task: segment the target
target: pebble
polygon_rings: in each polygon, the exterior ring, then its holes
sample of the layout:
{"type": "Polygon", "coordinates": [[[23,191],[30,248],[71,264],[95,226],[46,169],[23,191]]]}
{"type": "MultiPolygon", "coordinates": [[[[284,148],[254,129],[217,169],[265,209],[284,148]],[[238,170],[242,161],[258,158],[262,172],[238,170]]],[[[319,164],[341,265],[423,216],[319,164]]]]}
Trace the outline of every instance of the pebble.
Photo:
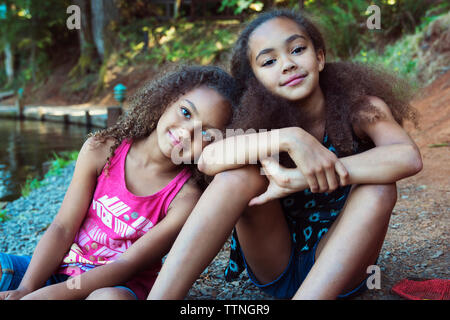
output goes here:
{"type": "Polygon", "coordinates": [[[432,256],[431,255],[431,259],[435,259],[439,257],[443,254],[443,251],[440,250],[438,251],[432,256]]]}

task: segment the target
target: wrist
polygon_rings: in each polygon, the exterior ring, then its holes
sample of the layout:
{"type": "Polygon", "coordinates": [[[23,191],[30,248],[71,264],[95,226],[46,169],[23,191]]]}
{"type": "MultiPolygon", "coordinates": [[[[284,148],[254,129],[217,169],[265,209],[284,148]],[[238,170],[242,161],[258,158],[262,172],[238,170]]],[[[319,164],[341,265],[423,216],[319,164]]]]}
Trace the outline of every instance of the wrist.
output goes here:
{"type": "Polygon", "coordinates": [[[26,295],[36,290],[38,288],[33,288],[33,287],[26,284],[20,284],[17,288],[17,289],[15,290],[20,291],[24,293],[24,295],[26,295]]]}
{"type": "Polygon", "coordinates": [[[283,151],[290,152],[295,144],[300,140],[301,140],[305,133],[306,132],[302,129],[298,127],[289,127],[281,129],[280,130],[280,151],[283,151]]]}

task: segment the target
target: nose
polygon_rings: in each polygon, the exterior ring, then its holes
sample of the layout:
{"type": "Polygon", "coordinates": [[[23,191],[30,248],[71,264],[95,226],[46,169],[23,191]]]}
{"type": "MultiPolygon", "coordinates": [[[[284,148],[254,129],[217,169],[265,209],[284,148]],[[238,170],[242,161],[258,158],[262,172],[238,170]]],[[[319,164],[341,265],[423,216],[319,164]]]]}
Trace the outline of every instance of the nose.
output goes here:
{"type": "Polygon", "coordinates": [[[187,141],[188,140],[192,141],[192,140],[197,129],[200,133],[202,129],[201,122],[197,124],[197,121],[191,121],[187,123],[186,123],[179,127],[177,131],[179,136],[181,140],[187,141]]]}
{"type": "Polygon", "coordinates": [[[178,127],[177,129],[173,130],[174,133],[177,138],[180,142],[186,142],[186,140],[189,140],[191,135],[191,131],[189,127],[178,127]]]}
{"type": "Polygon", "coordinates": [[[286,57],[284,60],[283,67],[283,73],[287,73],[291,71],[296,69],[297,67],[296,63],[292,60],[290,58],[286,57]]]}

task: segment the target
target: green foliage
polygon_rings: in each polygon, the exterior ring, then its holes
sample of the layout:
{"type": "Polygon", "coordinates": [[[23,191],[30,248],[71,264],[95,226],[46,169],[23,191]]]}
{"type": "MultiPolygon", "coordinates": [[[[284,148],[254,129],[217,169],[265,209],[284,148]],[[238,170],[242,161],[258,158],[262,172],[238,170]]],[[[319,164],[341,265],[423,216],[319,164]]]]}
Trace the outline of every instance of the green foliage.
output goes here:
{"type": "Polygon", "coordinates": [[[317,1],[315,0],[306,0],[304,4],[306,12],[316,18],[318,23],[322,28],[323,33],[326,37],[327,49],[333,59],[347,59],[352,57],[365,47],[377,45],[382,46],[397,39],[406,34],[414,32],[415,28],[421,23],[421,19],[425,17],[428,9],[431,7],[436,7],[437,0],[417,0],[413,1],[397,0],[374,0],[369,2],[365,0],[350,0],[346,1],[326,0],[317,1]],[[367,9],[370,5],[377,5],[380,9],[381,30],[376,29],[372,30],[368,29],[366,24],[367,20],[373,12],[368,12],[367,9]]]}
{"type": "Polygon", "coordinates": [[[232,8],[235,15],[241,14],[241,13],[249,8],[254,10],[259,11],[263,8],[263,4],[261,1],[243,0],[222,0],[221,5],[218,11],[222,12],[227,8],[232,8]]]}
{"type": "Polygon", "coordinates": [[[367,29],[365,22],[367,18],[364,13],[368,5],[366,1],[356,0],[352,0],[341,2],[330,0],[324,0],[319,2],[313,1],[309,1],[305,2],[305,11],[313,17],[320,27],[323,34],[326,39],[328,53],[330,58],[337,58],[346,59],[357,52],[359,44],[367,35],[366,33],[367,29]]]}
{"type": "MultiPolygon", "coordinates": [[[[19,68],[16,72],[17,76],[13,85],[14,87],[21,86],[30,81],[36,82],[45,78],[49,73],[50,59],[48,50],[59,40],[67,35],[68,31],[65,25],[66,21],[66,9],[70,4],[70,0],[48,0],[44,1],[28,0],[2,0],[1,2],[6,5],[6,12],[5,19],[0,20],[0,52],[8,42],[14,53],[16,61],[15,63],[19,68]]],[[[6,77],[0,71],[0,87],[6,83],[6,77]]]]}
{"type": "Polygon", "coordinates": [[[55,153],[53,153],[53,158],[49,171],[45,174],[46,177],[58,175],[60,174],[61,170],[71,163],[77,159],[79,152],[80,151],[68,151],[64,152],[61,152],[59,155],[55,153]]]}
{"type": "Polygon", "coordinates": [[[7,210],[6,209],[2,209],[1,211],[0,209],[0,223],[1,223],[9,219],[11,217],[7,214],[7,210]]]}
{"type": "MultiPolygon", "coordinates": [[[[239,32],[239,25],[224,25],[215,20],[190,22],[184,19],[163,23],[158,19],[165,14],[164,6],[145,0],[118,0],[114,3],[119,7],[122,20],[117,29],[118,44],[110,55],[114,58],[114,66],[122,67],[144,62],[160,65],[166,62],[190,62],[203,64],[219,62],[232,46],[239,32]],[[148,35],[148,47],[144,42],[144,34],[148,35]]],[[[450,9],[450,2],[441,0],[349,0],[345,1],[331,0],[303,0],[304,10],[316,18],[327,40],[328,59],[346,59],[354,57],[364,59],[363,52],[369,55],[370,48],[383,47],[429,23],[438,15],[450,9]],[[367,7],[374,4],[381,8],[381,30],[369,30],[365,24],[368,17],[367,7]]],[[[7,9],[4,19],[0,20],[0,59],[4,59],[2,52],[6,43],[10,44],[15,58],[15,78],[13,83],[8,84],[8,89],[22,87],[29,83],[40,84],[51,75],[53,58],[61,56],[60,51],[65,45],[74,40],[75,31],[71,32],[66,28],[67,8],[73,2],[69,0],[0,0],[0,4],[5,4],[7,9]]],[[[100,91],[106,81],[107,70],[112,64],[108,62],[100,66],[89,58],[82,57],[70,73],[65,88],[67,93],[76,93],[86,90],[97,82],[96,92],[100,91]]],[[[237,15],[253,13],[265,10],[271,5],[278,7],[298,8],[300,1],[294,0],[222,0],[219,7],[210,5],[207,14],[213,18],[227,9],[237,15]]],[[[3,61],[0,61],[0,88],[5,86],[7,79],[3,61]]],[[[415,68],[414,62],[410,61],[404,66],[397,65],[399,69],[412,74],[415,68]]],[[[181,14],[188,15],[185,4],[181,14]]],[[[392,49],[392,63],[396,51],[392,49]]]]}
{"type": "MultiPolygon", "coordinates": [[[[56,176],[60,174],[62,169],[77,159],[79,151],[68,151],[66,152],[62,152],[59,154],[53,153],[49,171],[45,174],[45,178],[53,176],[56,176]]],[[[22,197],[27,197],[31,191],[39,188],[44,185],[43,180],[39,180],[35,177],[29,175],[25,183],[21,188],[21,193],[22,197]]]]}
{"type": "Polygon", "coordinates": [[[424,39],[427,26],[432,22],[444,16],[442,15],[434,15],[430,16],[426,16],[422,21],[421,24],[416,27],[415,33],[406,35],[402,37],[395,42],[387,45],[380,50],[362,48],[359,53],[354,56],[352,60],[357,61],[384,66],[384,67],[397,73],[404,77],[408,78],[414,84],[418,85],[420,81],[418,77],[418,67],[421,62],[419,59],[421,50],[420,45],[421,41],[424,39]]]}
{"type": "Polygon", "coordinates": [[[167,62],[190,62],[202,64],[208,64],[217,61],[222,53],[228,51],[236,40],[239,26],[236,21],[223,21],[210,23],[200,22],[190,22],[182,20],[175,24],[167,23],[156,27],[152,25],[140,26],[140,30],[124,27],[119,34],[122,49],[121,49],[117,63],[119,66],[123,66],[143,61],[155,63],[157,65],[167,62]],[[147,49],[145,48],[143,32],[147,33],[149,41],[147,49]]]}

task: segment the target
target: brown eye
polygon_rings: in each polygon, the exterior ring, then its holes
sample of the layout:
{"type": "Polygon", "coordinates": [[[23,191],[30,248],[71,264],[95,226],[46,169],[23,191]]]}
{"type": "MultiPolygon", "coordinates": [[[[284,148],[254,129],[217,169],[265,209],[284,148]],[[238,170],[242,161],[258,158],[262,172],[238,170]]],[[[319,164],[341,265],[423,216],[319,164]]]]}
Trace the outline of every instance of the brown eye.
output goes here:
{"type": "Polygon", "coordinates": [[[300,53],[306,49],[306,47],[304,46],[301,46],[294,48],[295,49],[291,52],[294,54],[300,53]]]}
{"type": "Polygon", "coordinates": [[[273,64],[273,62],[274,64],[276,60],[275,59],[271,59],[266,61],[265,61],[262,66],[265,67],[263,66],[268,66],[273,64]]]}

